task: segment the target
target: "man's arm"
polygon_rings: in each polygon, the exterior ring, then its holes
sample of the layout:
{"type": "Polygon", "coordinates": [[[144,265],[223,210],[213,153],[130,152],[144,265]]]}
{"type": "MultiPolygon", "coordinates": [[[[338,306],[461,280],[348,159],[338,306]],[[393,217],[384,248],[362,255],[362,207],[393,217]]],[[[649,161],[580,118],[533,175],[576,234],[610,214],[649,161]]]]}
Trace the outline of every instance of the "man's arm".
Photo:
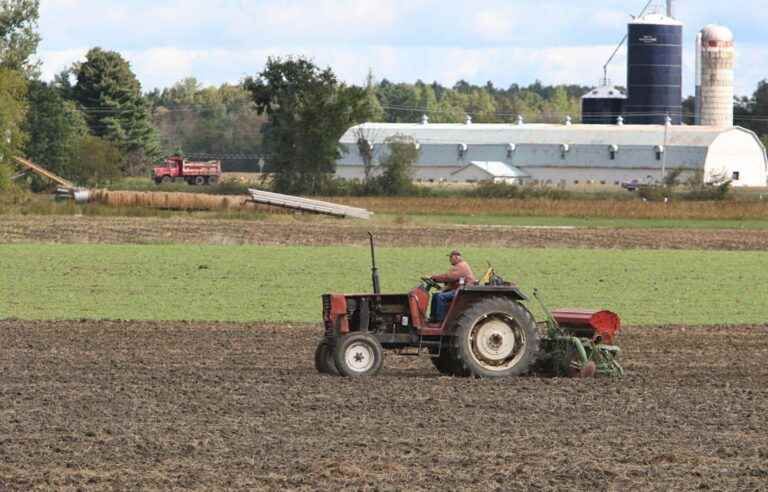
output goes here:
{"type": "Polygon", "coordinates": [[[436,275],[432,276],[431,279],[436,282],[445,283],[449,283],[458,281],[462,277],[460,270],[453,266],[450,271],[444,274],[436,275]]]}

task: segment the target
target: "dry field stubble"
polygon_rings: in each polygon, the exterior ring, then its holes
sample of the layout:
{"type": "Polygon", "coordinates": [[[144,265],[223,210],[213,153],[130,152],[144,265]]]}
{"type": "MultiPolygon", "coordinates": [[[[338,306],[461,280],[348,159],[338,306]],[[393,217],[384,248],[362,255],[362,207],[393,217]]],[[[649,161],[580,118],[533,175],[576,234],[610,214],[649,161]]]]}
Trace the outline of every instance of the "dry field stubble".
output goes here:
{"type": "Polygon", "coordinates": [[[41,323],[2,321],[0,327],[3,338],[0,389],[2,429],[0,452],[0,489],[237,489],[406,489],[681,490],[700,489],[761,490],[768,487],[767,381],[768,327],[630,328],[620,339],[627,376],[623,381],[549,379],[530,376],[497,382],[439,377],[426,359],[387,357],[382,376],[365,382],[318,375],[312,366],[312,353],[321,327],[306,325],[239,325],[223,324],[75,322],[41,323]]]}
{"type": "Polygon", "coordinates": [[[400,198],[386,197],[357,198],[339,197],[327,199],[343,204],[366,208],[377,213],[400,214],[499,215],[541,217],[581,217],[639,219],[702,220],[744,220],[749,219],[768,220],[768,193],[765,200],[757,201],[694,202],[677,201],[665,204],[660,202],[643,202],[639,200],[584,200],[512,199],[458,198],[422,198],[404,197],[400,198]]]}
{"type": "MultiPolygon", "coordinates": [[[[676,220],[768,220],[768,200],[709,202],[690,202],[676,201],[668,204],[635,200],[587,200],[511,199],[412,197],[320,197],[325,201],[365,208],[379,214],[410,215],[437,215],[476,216],[480,215],[522,217],[554,217],[587,218],[676,220]]],[[[231,195],[227,196],[198,193],[182,193],[97,190],[93,195],[97,202],[113,207],[122,208],[136,207],[178,210],[255,210],[272,213],[293,213],[276,207],[255,206],[246,202],[247,196],[231,195]]]]}
{"type": "Polygon", "coordinates": [[[620,248],[722,250],[768,250],[768,230],[738,230],[655,229],[523,228],[511,226],[390,224],[377,222],[348,221],[307,216],[300,217],[284,214],[257,221],[196,219],[183,217],[156,218],[45,216],[4,216],[0,222],[0,243],[87,243],[136,244],[169,243],[234,245],[241,244],[276,245],[367,245],[367,231],[374,231],[381,246],[432,246],[479,245],[491,247],[529,247],[620,248]]]}

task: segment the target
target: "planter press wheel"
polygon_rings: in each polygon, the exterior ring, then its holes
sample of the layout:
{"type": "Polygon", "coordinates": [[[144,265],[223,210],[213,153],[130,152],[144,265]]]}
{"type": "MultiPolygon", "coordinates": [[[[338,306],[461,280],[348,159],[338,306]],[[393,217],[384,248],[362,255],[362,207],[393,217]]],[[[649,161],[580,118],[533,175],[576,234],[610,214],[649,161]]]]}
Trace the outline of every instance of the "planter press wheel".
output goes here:
{"type": "Polygon", "coordinates": [[[567,376],[571,378],[592,378],[596,377],[597,371],[597,365],[593,360],[589,360],[586,364],[583,364],[577,350],[573,349],[569,349],[566,359],[566,364],[565,371],[567,376]]]}

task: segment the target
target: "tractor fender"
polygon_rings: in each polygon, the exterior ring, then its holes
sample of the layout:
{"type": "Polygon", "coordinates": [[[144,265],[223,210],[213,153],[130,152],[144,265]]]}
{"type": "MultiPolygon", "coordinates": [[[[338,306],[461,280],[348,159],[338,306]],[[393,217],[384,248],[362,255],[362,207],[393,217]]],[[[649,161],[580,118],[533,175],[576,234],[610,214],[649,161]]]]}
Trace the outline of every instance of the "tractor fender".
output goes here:
{"type": "Polygon", "coordinates": [[[443,324],[443,329],[448,333],[454,322],[470,305],[483,299],[494,297],[500,297],[507,298],[520,304],[524,309],[528,310],[528,308],[520,302],[528,300],[527,296],[521,292],[518,288],[510,286],[499,287],[485,286],[468,286],[463,288],[459,289],[450,306],[443,324]]]}

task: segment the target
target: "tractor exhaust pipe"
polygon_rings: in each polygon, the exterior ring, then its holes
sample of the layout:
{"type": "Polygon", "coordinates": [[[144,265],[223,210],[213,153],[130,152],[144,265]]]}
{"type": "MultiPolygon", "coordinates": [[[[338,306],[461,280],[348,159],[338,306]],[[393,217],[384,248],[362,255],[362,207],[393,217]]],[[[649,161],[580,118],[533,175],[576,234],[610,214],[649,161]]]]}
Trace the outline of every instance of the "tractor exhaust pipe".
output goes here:
{"type": "Polygon", "coordinates": [[[374,237],[372,233],[368,232],[370,240],[371,255],[372,261],[372,275],[373,291],[375,295],[381,294],[380,279],[378,271],[376,264],[375,253],[374,237]]]}

